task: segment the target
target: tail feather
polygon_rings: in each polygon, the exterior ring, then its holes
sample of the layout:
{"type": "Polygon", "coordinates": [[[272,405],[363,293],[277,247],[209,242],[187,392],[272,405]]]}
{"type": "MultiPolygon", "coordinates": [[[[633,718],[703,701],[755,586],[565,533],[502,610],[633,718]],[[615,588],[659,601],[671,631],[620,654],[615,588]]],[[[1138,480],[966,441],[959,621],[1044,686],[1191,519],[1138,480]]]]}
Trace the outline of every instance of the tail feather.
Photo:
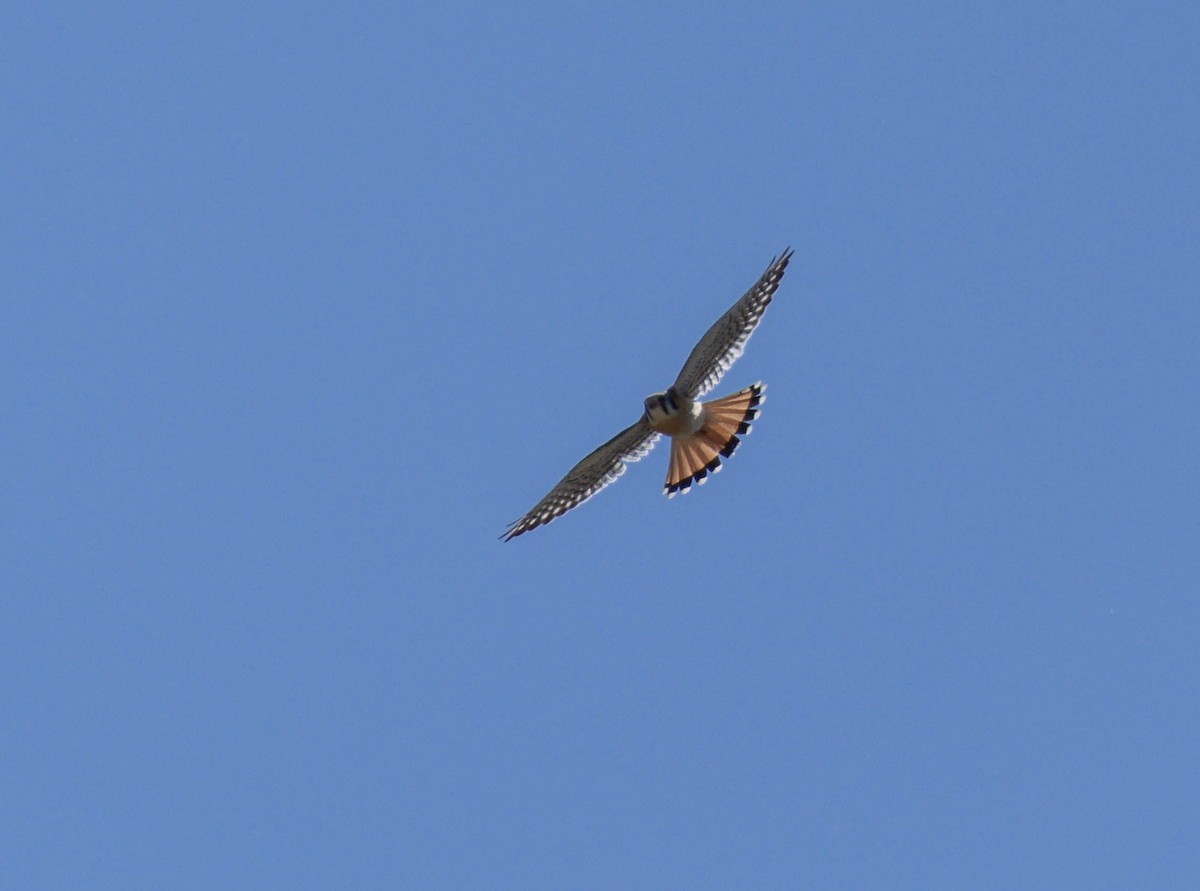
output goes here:
{"type": "Polygon", "coordinates": [[[673,438],[670,453],[668,475],[668,484],[673,480],[681,479],[684,475],[682,471],[680,449],[675,448],[675,441],[673,438]]]}
{"type": "Polygon", "coordinates": [[[703,484],[710,473],[718,472],[721,467],[721,459],[731,457],[740,442],[739,436],[750,433],[751,422],[757,418],[760,406],[765,400],[763,393],[765,386],[760,382],[739,392],[705,404],[706,422],[699,432],[689,437],[673,437],[667,478],[664,491],[670,497],[681,491],[687,493],[692,483],[703,484]]]}

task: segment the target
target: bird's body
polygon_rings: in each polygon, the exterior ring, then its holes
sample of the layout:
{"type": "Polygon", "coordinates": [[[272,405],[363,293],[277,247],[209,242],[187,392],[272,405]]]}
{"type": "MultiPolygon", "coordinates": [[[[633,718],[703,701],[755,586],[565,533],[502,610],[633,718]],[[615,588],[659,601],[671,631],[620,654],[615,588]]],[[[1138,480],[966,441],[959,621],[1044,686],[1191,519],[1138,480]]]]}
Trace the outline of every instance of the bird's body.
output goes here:
{"type": "Polygon", "coordinates": [[[672,439],[667,479],[663,491],[669,496],[688,491],[693,482],[703,484],[709,474],[719,471],[722,458],[729,458],[759,412],[765,386],[760,382],[728,396],[705,403],[698,398],[713,388],[741,353],[775,293],[793,252],[787,250],[770,264],[757,283],[714,324],[695,347],[672,387],[646,397],[642,418],[579,462],[548,495],[524,516],[515,522],[503,537],[506,541],[551,521],[591,497],[622,474],[627,463],[641,459],[663,434],[672,439]]]}
{"type": "Polygon", "coordinates": [[[672,389],[659,393],[652,394],[644,401],[647,423],[658,433],[673,436],[691,436],[703,427],[706,414],[703,403],[681,396],[672,389]]]}

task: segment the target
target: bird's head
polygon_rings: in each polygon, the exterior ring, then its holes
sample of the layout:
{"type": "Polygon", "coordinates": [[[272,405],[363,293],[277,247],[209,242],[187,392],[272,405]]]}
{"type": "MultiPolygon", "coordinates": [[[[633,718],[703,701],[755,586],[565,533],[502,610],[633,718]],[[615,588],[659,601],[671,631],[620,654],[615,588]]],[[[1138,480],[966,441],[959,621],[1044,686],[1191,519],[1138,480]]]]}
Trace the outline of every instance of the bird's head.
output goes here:
{"type": "Polygon", "coordinates": [[[678,413],[679,409],[679,399],[672,389],[661,392],[653,393],[644,400],[645,411],[648,418],[653,421],[670,417],[678,413]]]}

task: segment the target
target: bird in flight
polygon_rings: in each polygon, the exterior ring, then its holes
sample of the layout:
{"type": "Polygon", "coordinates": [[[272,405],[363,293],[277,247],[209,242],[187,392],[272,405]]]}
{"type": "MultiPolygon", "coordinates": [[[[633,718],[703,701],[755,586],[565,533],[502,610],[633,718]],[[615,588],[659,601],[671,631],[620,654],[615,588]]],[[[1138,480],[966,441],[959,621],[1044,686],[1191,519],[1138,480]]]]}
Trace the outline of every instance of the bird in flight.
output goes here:
{"type": "Polygon", "coordinates": [[[692,483],[703,484],[709,474],[721,470],[721,459],[730,457],[758,415],[765,387],[761,382],[720,399],[700,403],[699,398],[711,390],[742,353],[776,291],[794,251],[787,249],[780,257],[773,259],[757,282],[705,334],[689,356],[671,388],[646,397],[641,418],[583,459],[532,509],[511,525],[501,537],[505,542],[553,520],[587,500],[624,473],[625,465],[646,456],[663,433],[671,437],[671,449],[664,493],[671,497],[680,492],[688,492],[692,483]]]}

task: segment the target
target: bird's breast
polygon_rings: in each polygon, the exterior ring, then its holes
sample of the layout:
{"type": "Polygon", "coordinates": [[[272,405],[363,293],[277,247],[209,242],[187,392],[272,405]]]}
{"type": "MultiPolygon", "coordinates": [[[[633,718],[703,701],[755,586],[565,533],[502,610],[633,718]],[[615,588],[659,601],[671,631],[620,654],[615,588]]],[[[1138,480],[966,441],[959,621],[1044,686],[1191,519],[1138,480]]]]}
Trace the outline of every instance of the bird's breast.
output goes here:
{"type": "Polygon", "coordinates": [[[665,400],[651,402],[647,407],[647,415],[650,426],[658,432],[671,436],[688,435],[695,433],[704,425],[704,409],[701,403],[676,397],[675,404],[665,400]]]}

